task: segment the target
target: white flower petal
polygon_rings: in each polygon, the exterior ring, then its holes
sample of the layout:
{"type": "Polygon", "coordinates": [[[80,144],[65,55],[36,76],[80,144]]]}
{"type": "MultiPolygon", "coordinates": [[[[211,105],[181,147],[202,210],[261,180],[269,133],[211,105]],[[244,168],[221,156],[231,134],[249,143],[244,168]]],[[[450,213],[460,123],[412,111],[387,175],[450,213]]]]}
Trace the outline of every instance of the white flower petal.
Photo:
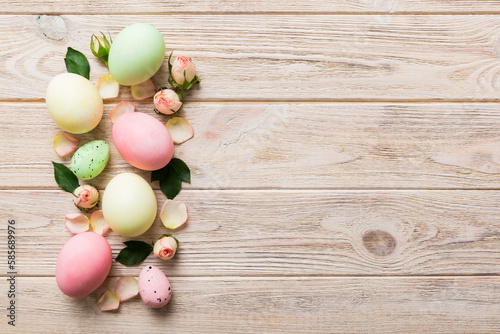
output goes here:
{"type": "Polygon", "coordinates": [[[139,293],[138,282],[134,277],[127,276],[125,277],[120,277],[117,282],[114,289],[114,292],[119,295],[120,299],[120,301],[124,301],[130,299],[134,297],[139,293]]]}
{"type": "Polygon", "coordinates": [[[90,219],[90,224],[94,232],[99,233],[97,234],[103,235],[108,231],[110,227],[109,226],[105,220],[103,215],[103,211],[101,210],[97,210],[92,213],[90,219]]]}
{"type": "Polygon", "coordinates": [[[110,119],[112,123],[120,116],[126,113],[133,112],[135,111],[135,106],[132,102],[123,100],[125,101],[120,102],[111,110],[110,115],[110,119]]]}
{"type": "Polygon", "coordinates": [[[79,233],[86,232],[89,228],[90,221],[89,221],[88,217],[82,214],[67,214],[65,215],[66,219],[65,225],[71,233],[77,234],[79,233]]]}
{"type": "Polygon", "coordinates": [[[171,136],[174,143],[176,144],[180,144],[190,139],[194,136],[194,132],[193,128],[187,120],[181,117],[172,117],[167,121],[166,126],[171,136]]]}
{"type": "Polygon", "coordinates": [[[154,96],[156,92],[156,87],[153,82],[149,79],[139,84],[131,86],[131,92],[133,97],[138,100],[142,100],[146,98],[154,96]]]}
{"type": "Polygon", "coordinates": [[[115,292],[108,290],[102,296],[97,303],[98,307],[99,307],[100,311],[106,311],[115,310],[119,308],[120,302],[120,298],[115,292]]]}
{"type": "Polygon", "coordinates": [[[78,146],[79,140],[69,135],[62,133],[57,133],[53,140],[53,147],[56,153],[61,157],[63,157],[68,154],[76,150],[78,146]]]}
{"type": "Polygon", "coordinates": [[[167,199],[161,210],[160,214],[160,218],[165,227],[169,229],[175,229],[181,226],[186,222],[188,217],[187,210],[185,203],[167,199]]]}
{"type": "Polygon", "coordinates": [[[108,74],[101,77],[96,84],[96,86],[103,100],[104,99],[115,98],[118,96],[120,87],[118,82],[117,82],[112,78],[111,74],[108,74]]]}

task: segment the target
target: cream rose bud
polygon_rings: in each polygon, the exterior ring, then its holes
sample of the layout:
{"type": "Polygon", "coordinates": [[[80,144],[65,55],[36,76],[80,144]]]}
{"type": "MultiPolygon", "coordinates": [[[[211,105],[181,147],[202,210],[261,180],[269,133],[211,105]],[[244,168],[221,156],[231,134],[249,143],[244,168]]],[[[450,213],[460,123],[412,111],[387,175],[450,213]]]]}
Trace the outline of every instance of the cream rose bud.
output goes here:
{"type": "Polygon", "coordinates": [[[182,56],[178,56],[174,61],[172,65],[172,76],[175,82],[180,85],[183,85],[185,81],[190,82],[194,79],[196,73],[196,69],[194,64],[188,57],[182,56]]]}
{"type": "Polygon", "coordinates": [[[154,104],[156,109],[161,113],[169,115],[179,110],[182,105],[176,92],[170,89],[164,89],[154,94],[154,104]]]}
{"type": "Polygon", "coordinates": [[[89,209],[94,207],[98,202],[100,198],[98,190],[92,186],[88,185],[82,185],[75,189],[73,193],[75,197],[74,202],[77,207],[81,209],[89,209]]]}
{"type": "Polygon", "coordinates": [[[159,258],[164,260],[171,259],[175,255],[177,248],[177,241],[172,237],[164,237],[156,241],[153,251],[154,251],[154,256],[159,257],[159,258]]]}

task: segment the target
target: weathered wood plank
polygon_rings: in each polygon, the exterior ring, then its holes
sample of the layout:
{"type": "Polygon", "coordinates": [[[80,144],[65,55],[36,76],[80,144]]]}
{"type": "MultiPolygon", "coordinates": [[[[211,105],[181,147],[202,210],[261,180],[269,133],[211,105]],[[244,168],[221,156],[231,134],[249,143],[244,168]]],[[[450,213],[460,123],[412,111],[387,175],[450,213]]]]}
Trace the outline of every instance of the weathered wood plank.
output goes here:
{"type": "Polygon", "coordinates": [[[436,12],[449,13],[488,13],[500,11],[500,2],[496,0],[481,1],[467,0],[456,0],[452,1],[440,0],[407,1],[401,0],[344,0],[338,1],[318,0],[300,1],[296,0],[290,1],[272,1],[258,0],[254,1],[238,0],[218,0],[162,1],[158,0],[135,2],[118,0],[106,1],[72,1],[50,0],[46,1],[36,0],[23,1],[17,0],[9,1],[1,0],[0,5],[0,13],[45,14],[83,13],[90,14],[129,14],[146,13],[156,14],[163,13],[167,14],[191,12],[196,13],[243,13],[247,12],[258,13],[319,13],[331,12],[376,13],[431,13],[436,12]]]}
{"type": "MultiPolygon", "coordinates": [[[[383,104],[379,103],[361,104],[326,103],[300,104],[253,104],[191,103],[186,105],[182,113],[193,125],[195,132],[193,139],[177,147],[175,155],[185,160],[192,170],[192,184],[184,187],[198,189],[273,188],[500,188],[500,151],[499,140],[500,116],[497,103],[459,104],[454,103],[434,104],[383,104]]],[[[51,160],[63,162],[69,165],[70,157],[60,159],[52,149],[52,137],[61,131],[50,118],[43,103],[0,103],[2,158],[0,165],[0,187],[57,188],[53,175],[51,160]]],[[[81,144],[94,139],[105,139],[111,146],[111,160],[104,172],[91,182],[103,189],[114,174],[125,171],[138,171],[123,160],[112,144],[109,111],[114,105],[106,105],[104,118],[98,128],[87,134],[74,136],[81,139],[81,144]]],[[[152,114],[151,105],[138,105],[138,110],[152,114]]],[[[140,172],[148,181],[151,173],[140,172]]],[[[167,117],[155,116],[166,122],[167,117]]]]}
{"type": "MultiPolygon", "coordinates": [[[[57,74],[65,71],[63,60],[67,45],[82,51],[90,57],[92,70],[91,79],[95,80],[107,71],[89,52],[89,39],[92,33],[107,31],[114,35],[125,26],[135,22],[148,22],[154,25],[164,34],[168,50],[177,50],[193,57],[203,84],[189,95],[189,100],[344,100],[356,99],[413,100],[474,99],[498,100],[500,91],[500,62],[498,56],[498,42],[500,38],[500,15],[447,16],[315,15],[175,15],[166,17],[161,15],[107,16],[95,15],[29,16],[3,16],[0,25],[3,42],[0,48],[0,59],[2,70],[0,100],[43,99],[48,81],[57,74]]],[[[153,80],[160,85],[167,83],[163,67],[153,80]]]]}
{"type": "MultiPolygon", "coordinates": [[[[138,297],[123,303],[117,312],[100,312],[95,304],[99,296],[108,288],[113,288],[115,279],[106,281],[96,292],[86,297],[74,299],[65,296],[59,291],[53,278],[18,278],[17,312],[16,329],[25,333],[55,332],[62,333],[116,332],[127,333],[168,331],[178,333],[253,333],[257,332],[274,333],[385,333],[389,332],[406,333],[492,333],[500,330],[500,303],[500,281],[499,277],[385,278],[256,278],[223,277],[219,278],[171,278],[173,294],[170,303],[162,309],[156,310],[148,309],[138,297]]],[[[12,332],[5,319],[0,324],[0,332],[12,332]]],[[[5,306],[6,297],[5,292],[0,298],[5,306]]],[[[7,284],[2,278],[2,287],[7,284]]]]}
{"type": "MultiPolygon", "coordinates": [[[[227,191],[204,191],[184,190],[177,198],[187,203],[189,216],[188,224],[173,234],[180,239],[180,250],[173,261],[160,261],[151,255],[148,261],[157,264],[172,276],[255,275],[443,275],[500,274],[500,206],[500,194],[495,191],[227,191]]],[[[1,221],[15,220],[17,232],[17,264],[21,275],[53,275],[58,252],[71,235],[64,225],[64,214],[79,211],[73,206],[71,195],[60,191],[0,191],[1,221]]],[[[135,239],[152,242],[166,232],[158,217],[152,228],[144,235],[135,239]]],[[[110,232],[107,238],[112,247],[114,258],[123,247],[122,241],[130,240],[110,232]]],[[[111,276],[131,275],[137,273],[137,267],[129,268],[114,261],[111,276]]],[[[0,265],[0,273],[8,272],[5,260],[0,265]]],[[[163,205],[165,197],[157,192],[159,206],[163,205]]],[[[0,225],[0,233],[6,233],[7,223],[0,225]]],[[[1,243],[0,253],[6,254],[6,243],[1,243]]]]}

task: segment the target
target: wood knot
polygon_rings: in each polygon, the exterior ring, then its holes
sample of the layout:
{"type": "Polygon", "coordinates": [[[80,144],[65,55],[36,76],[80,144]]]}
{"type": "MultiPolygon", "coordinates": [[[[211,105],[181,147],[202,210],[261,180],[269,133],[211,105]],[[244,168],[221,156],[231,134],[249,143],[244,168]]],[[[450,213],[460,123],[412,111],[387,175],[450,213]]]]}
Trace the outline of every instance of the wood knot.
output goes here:
{"type": "Polygon", "coordinates": [[[373,254],[380,256],[386,256],[392,253],[396,246],[396,239],[392,235],[387,232],[380,230],[372,230],[366,232],[363,236],[363,242],[368,251],[373,254]]]}
{"type": "Polygon", "coordinates": [[[47,15],[39,15],[37,18],[37,24],[39,29],[43,34],[45,36],[50,39],[55,40],[61,40],[65,38],[67,34],[67,28],[65,23],[61,16],[47,15]]]}

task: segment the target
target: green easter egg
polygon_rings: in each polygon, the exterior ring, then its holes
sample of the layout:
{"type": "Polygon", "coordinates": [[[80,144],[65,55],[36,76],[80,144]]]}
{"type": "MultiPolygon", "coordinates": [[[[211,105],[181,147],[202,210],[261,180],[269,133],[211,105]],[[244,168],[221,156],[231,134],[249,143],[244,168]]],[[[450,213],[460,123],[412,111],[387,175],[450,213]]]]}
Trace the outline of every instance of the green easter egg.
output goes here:
{"type": "Polygon", "coordinates": [[[108,144],[102,140],[95,140],[84,145],[77,150],[74,154],[71,161],[71,169],[77,177],[83,180],[88,180],[94,178],[100,174],[106,166],[108,162],[110,153],[108,144]]]}
{"type": "Polygon", "coordinates": [[[129,86],[138,84],[147,80],[157,72],[163,63],[165,56],[165,43],[163,37],[159,31],[151,25],[143,23],[137,23],[124,28],[113,40],[108,59],[109,69],[112,76],[116,81],[122,85],[129,86]]]}

